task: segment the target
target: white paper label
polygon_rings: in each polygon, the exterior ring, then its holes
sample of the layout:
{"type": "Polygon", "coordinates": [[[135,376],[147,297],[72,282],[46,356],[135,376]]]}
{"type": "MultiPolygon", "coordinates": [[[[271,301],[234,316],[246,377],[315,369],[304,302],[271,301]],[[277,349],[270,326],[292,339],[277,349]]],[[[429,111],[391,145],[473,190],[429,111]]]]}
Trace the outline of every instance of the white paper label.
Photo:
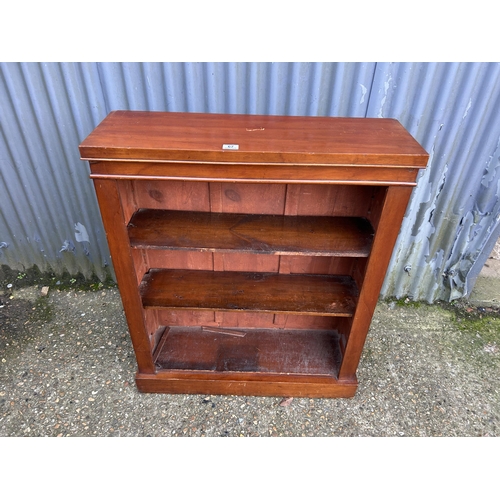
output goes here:
{"type": "Polygon", "coordinates": [[[225,150],[237,150],[239,149],[239,145],[237,144],[223,144],[222,149],[225,150]]]}

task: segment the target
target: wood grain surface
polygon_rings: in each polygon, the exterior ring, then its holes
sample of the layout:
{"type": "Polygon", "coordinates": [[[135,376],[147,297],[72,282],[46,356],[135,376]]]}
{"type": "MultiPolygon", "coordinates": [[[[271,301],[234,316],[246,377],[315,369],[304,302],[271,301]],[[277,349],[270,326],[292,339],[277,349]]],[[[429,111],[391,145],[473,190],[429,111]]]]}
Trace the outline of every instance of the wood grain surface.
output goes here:
{"type": "Polygon", "coordinates": [[[188,270],[152,269],[145,275],[140,287],[140,291],[144,307],[149,308],[193,309],[231,311],[253,311],[279,313],[320,315],[333,316],[351,316],[354,311],[358,292],[353,279],[348,276],[324,275],[300,275],[268,273],[194,271],[188,270]]]}
{"type": "Polygon", "coordinates": [[[157,210],[139,210],[132,218],[128,226],[129,237],[132,246],[139,248],[149,248],[258,253],[284,255],[301,255],[366,257],[369,253],[373,236],[373,230],[367,219],[351,217],[291,216],[236,214],[157,210]]]}
{"type": "Polygon", "coordinates": [[[275,116],[197,113],[123,111],[113,111],[103,121],[79,146],[82,159],[112,159],[204,161],[211,162],[288,163],[315,164],[382,165],[425,167],[428,154],[397,120],[380,118],[354,118],[275,116]],[[238,145],[238,150],[223,150],[223,144],[238,145]]]}
{"type": "Polygon", "coordinates": [[[210,370],[217,371],[286,373],[336,376],[341,358],[338,342],[338,334],[333,331],[318,330],[314,331],[298,330],[260,329],[240,329],[227,336],[222,328],[215,332],[201,327],[171,327],[164,334],[155,356],[155,363],[158,369],[167,370],[210,370]]]}

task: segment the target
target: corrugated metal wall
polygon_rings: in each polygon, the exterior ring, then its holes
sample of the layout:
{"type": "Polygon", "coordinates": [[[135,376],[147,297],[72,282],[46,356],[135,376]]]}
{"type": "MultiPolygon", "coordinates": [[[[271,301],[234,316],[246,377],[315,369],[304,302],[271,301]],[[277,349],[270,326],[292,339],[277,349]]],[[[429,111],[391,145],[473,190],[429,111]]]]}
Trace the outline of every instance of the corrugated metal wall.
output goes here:
{"type": "Polygon", "coordinates": [[[263,114],[389,117],[398,119],[431,154],[429,168],[423,172],[411,201],[383,289],[383,296],[406,296],[431,302],[461,297],[468,293],[500,233],[500,64],[495,63],[0,63],[0,263],[18,271],[36,265],[43,271],[103,276],[111,269],[109,254],[87,165],[79,159],[78,144],[113,109],[263,114]]]}

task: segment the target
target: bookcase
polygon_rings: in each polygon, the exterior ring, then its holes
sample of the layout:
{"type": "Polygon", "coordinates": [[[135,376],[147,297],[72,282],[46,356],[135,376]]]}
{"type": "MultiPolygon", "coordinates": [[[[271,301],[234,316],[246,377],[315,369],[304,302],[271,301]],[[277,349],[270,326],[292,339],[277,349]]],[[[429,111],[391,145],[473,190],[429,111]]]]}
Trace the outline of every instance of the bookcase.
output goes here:
{"type": "Polygon", "coordinates": [[[142,392],[314,397],[353,397],[357,387],[356,371],[386,271],[419,170],[426,167],[428,154],[397,120],[385,119],[208,114],[198,113],[117,111],[110,113],[80,145],[81,159],[88,160],[137,362],[136,385],[142,392]]]}

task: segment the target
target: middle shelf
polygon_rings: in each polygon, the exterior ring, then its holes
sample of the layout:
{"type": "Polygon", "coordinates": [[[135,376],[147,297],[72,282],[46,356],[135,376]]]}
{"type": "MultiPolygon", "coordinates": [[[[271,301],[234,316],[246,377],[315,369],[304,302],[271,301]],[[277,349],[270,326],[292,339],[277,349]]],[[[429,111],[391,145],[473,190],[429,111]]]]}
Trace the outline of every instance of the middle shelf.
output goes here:
{"type": "Polygon", "coordinates": [[[224,311],[254,311],[274,313],[349,317],[353,315],[359,291],[354,281],[350,276],[326,275],[265,273],[226,271],[210,271],[167,269],[150,269],[144,276],[140,286],[140,291],[143,307],[150,308],[189,309],[224,311]]]}

